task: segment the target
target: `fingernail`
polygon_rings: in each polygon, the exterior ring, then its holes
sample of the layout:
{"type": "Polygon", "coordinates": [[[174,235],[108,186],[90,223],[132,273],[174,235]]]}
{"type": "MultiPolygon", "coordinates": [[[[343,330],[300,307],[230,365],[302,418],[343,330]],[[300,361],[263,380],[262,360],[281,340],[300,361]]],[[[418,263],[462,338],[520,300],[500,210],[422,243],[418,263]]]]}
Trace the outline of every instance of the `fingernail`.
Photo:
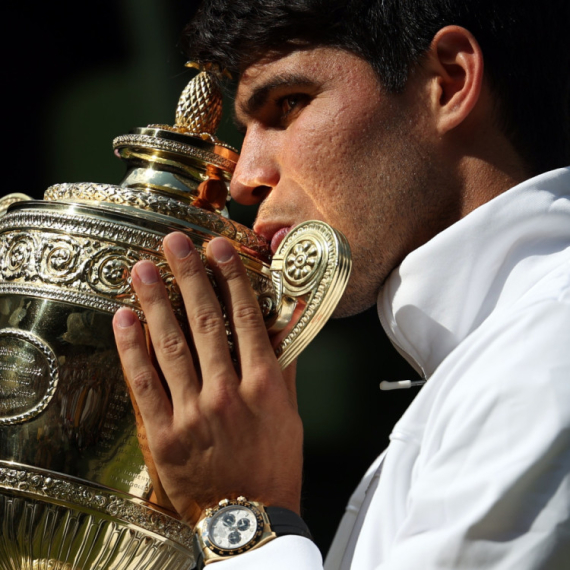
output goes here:
{"type": "Polygon", "coordinates": [[[224,263],[230,260],[234,256],[235,252],[234,248],[229,241],[223,238],[216,238],[210,242],[210,250],[216,262],[220,263],[224,263]]]}
{"type": "Polygon", "coordinates": [[[134,270],[142,282],[146,284],[151,284],[156,283],[159,279],[159,275],[155,265],[149,261],[142,261],[135,264],[134,270]]]}
{"type": "Polygon", "coordinates": [[[114,320],[117,325],[122,328],[126,328],[131,326],[136,323],[136,318],[134,313],[129,309],[119,309],[115,314],[114,320]]]}
{"type": "Polygon", "coordinates": [[[184,235],[180,233],[173,233],[166,236],[165,241],[169,250],[179,259],[183,259],[190,253],[191,249],[190,240],[184,235]]]}

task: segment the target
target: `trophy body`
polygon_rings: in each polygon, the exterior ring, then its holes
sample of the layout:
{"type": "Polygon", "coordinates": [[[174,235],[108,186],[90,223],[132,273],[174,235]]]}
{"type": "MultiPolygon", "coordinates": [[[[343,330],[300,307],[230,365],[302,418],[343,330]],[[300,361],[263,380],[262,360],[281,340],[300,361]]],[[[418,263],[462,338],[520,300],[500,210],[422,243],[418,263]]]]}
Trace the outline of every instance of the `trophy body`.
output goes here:
{"type": "MultiPolygon", "coordinates": [[[[152,126],[114,140],[115,152],[128,162],[127,175],[120,186],[87,183],[57,185],[47,190],[44,201],[4,198],[5,214],[0,219],[0,570],[173,570],[193,567],[193,530],[178,520],[160,486],[146,442],[144,426],[129,395],[114,342],[111,323],[114,312],[125,305],[138,313],[145,327],[143,315],[130,281],[130,269],[140,259],[151,259],[159,268],[182,328],[186,327],[182,299],[162,251],[162,237],[174,230],[186,232],[202,255],[208,240],[221,235],[231,240],[245,265],[270,331],[282,334],[276,353],[285,368],[313,337],[333,311],[347,283],[350,266],[348,246],[342,235],[320,222],[305,222],[290,232],[271,261],[267,244],[246,228],[224,217],[227,184],[238,154],[215,139],[203,125],[220,111],[209,93],[208,117],[190,130],[189,117],[197,105],[188,103],[205,81],[203,74],[180,102],[176,127],[152,126]],[[295,309],[302,316],[295,322],[291,322],[295,309]]],[[[231,328],[227,322],[228,343],[232,351],[231,328]]]]}

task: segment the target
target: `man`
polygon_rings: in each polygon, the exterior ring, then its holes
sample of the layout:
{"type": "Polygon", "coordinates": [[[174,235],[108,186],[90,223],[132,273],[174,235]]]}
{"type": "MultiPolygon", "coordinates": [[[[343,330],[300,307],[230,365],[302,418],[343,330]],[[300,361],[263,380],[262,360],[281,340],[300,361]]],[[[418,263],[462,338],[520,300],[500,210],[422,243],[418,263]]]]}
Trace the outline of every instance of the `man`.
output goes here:
{"type": "MultiPolygon", "coordinates": [[[[428,381],[393,431],[389,449],[372,467],[353,497],[328,558],[326,568],[358,569],[477,568],[567,568],[570,555],[570,278],[570,170],[561,168],[569,162],[570,49],[565,28],[570,20],[568,4],[474,0],[455,5],[444,0],[363,2],[354,0],[236,1],[211,0],[188,30],[189,56],[202,62],[213,61],[239,75],[235,115],[246,134],[241,155],[232,183],[232,195],[243,203],[261,203],[255,229],[276,248],[290,228],[307,219],[322,219],[342,231],[352,245],[354,274],[336,314],[351,315],[377,302],[381,321],[391,340],[428,381]]],[[[294,370],[280,371],[242,267],[232,247],[221,238],[210,242],[207,254],[227,304],[237,339],[241,373],[238,377],[230,362],[220,310],[198,257],[186,237],[174,233],[164,240],[165,251],[185,299],[197,357],[195,362],[173,316],[155,267],[147,261],[136,265],[131,276],[146,315],[159,362],[173,397],[170,401],[150,363],[135,316],[125,309],[116,313],[115,332],[124,367],[149,432],[149,442],[164,486],[176,510],[192,525],[221,500],[242,495],[265,506],[287,508],[290,533],[220,562],[220,568],[322,568],[319,551],[303,534],[300,514],[302,425],[296,410],[294,370]]]]}

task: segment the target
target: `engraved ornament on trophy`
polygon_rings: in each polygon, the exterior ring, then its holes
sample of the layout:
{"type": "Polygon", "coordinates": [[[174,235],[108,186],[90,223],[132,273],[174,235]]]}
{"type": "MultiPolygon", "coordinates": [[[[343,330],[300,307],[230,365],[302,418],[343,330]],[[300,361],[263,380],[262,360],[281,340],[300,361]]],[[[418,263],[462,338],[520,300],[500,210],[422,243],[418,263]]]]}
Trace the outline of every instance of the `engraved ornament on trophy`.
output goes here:
{"type": "MultiPolygon", "coordinates": [[[[130,269],[138,260],[147,259],[157,264],[182,327],[186,326],[182,298],[163,254],[162,237],[174,230],[186,232],[202,256],[208,241],[219,235],[228,238],[240,255],[263,312],[269,333],[279,339],[275,351],[283,368],[292,362],[328,320],[346,287],[351,265],[349,247],[343,235],[322,222],[308,221],[291,229],[273,257],[265,240],[226,216],[227,188],[239,154],[214,136],[223,111],[218,73],[211,68],[196,75],[181,94],[174,126],[150,125],[113,140],[114,153],[127,163],[126,175],[120,184],[68,183],[48,187],[43,200],[33,200],[22,194],[9,194],[0,200],[0,570],[188,570],[194,564],[193,533],[168,507],[145,442],[145,429],[130,398],[115,345],[111,323],[115,310],[126,305],[136,312],[147,327],[130,279],[130,269]]],[[[227,322],[228,342],[232,351],[231,328],[227,322]]]]}

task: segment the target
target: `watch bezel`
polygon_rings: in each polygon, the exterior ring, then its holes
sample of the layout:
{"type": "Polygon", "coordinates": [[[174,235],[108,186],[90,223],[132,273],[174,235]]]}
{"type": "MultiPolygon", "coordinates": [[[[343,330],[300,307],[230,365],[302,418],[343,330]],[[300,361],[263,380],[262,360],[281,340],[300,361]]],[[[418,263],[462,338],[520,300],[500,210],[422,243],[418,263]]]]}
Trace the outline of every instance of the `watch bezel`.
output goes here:
{"type": "Polygon", "coordinates": [[[241,554],[253,548],[260,542],[267,530],[268,523],[267,523],[265,514],[255,505],[250,501],[238,499],[228,499],[221,501],[219,505],[206,511],[206,516],[199,525],[200,529],[199,533],[201,537],[204,547],[214,554],[224,557],[241,554]],[[235,548],[225,549],[218,546],[210,539],[210,529],[217,515],[223,510],[233,506],[244,507],[251,511],[255,518],[257,523],[257,528],[255,533],[251,539],[245,544],[235,548]]]}

